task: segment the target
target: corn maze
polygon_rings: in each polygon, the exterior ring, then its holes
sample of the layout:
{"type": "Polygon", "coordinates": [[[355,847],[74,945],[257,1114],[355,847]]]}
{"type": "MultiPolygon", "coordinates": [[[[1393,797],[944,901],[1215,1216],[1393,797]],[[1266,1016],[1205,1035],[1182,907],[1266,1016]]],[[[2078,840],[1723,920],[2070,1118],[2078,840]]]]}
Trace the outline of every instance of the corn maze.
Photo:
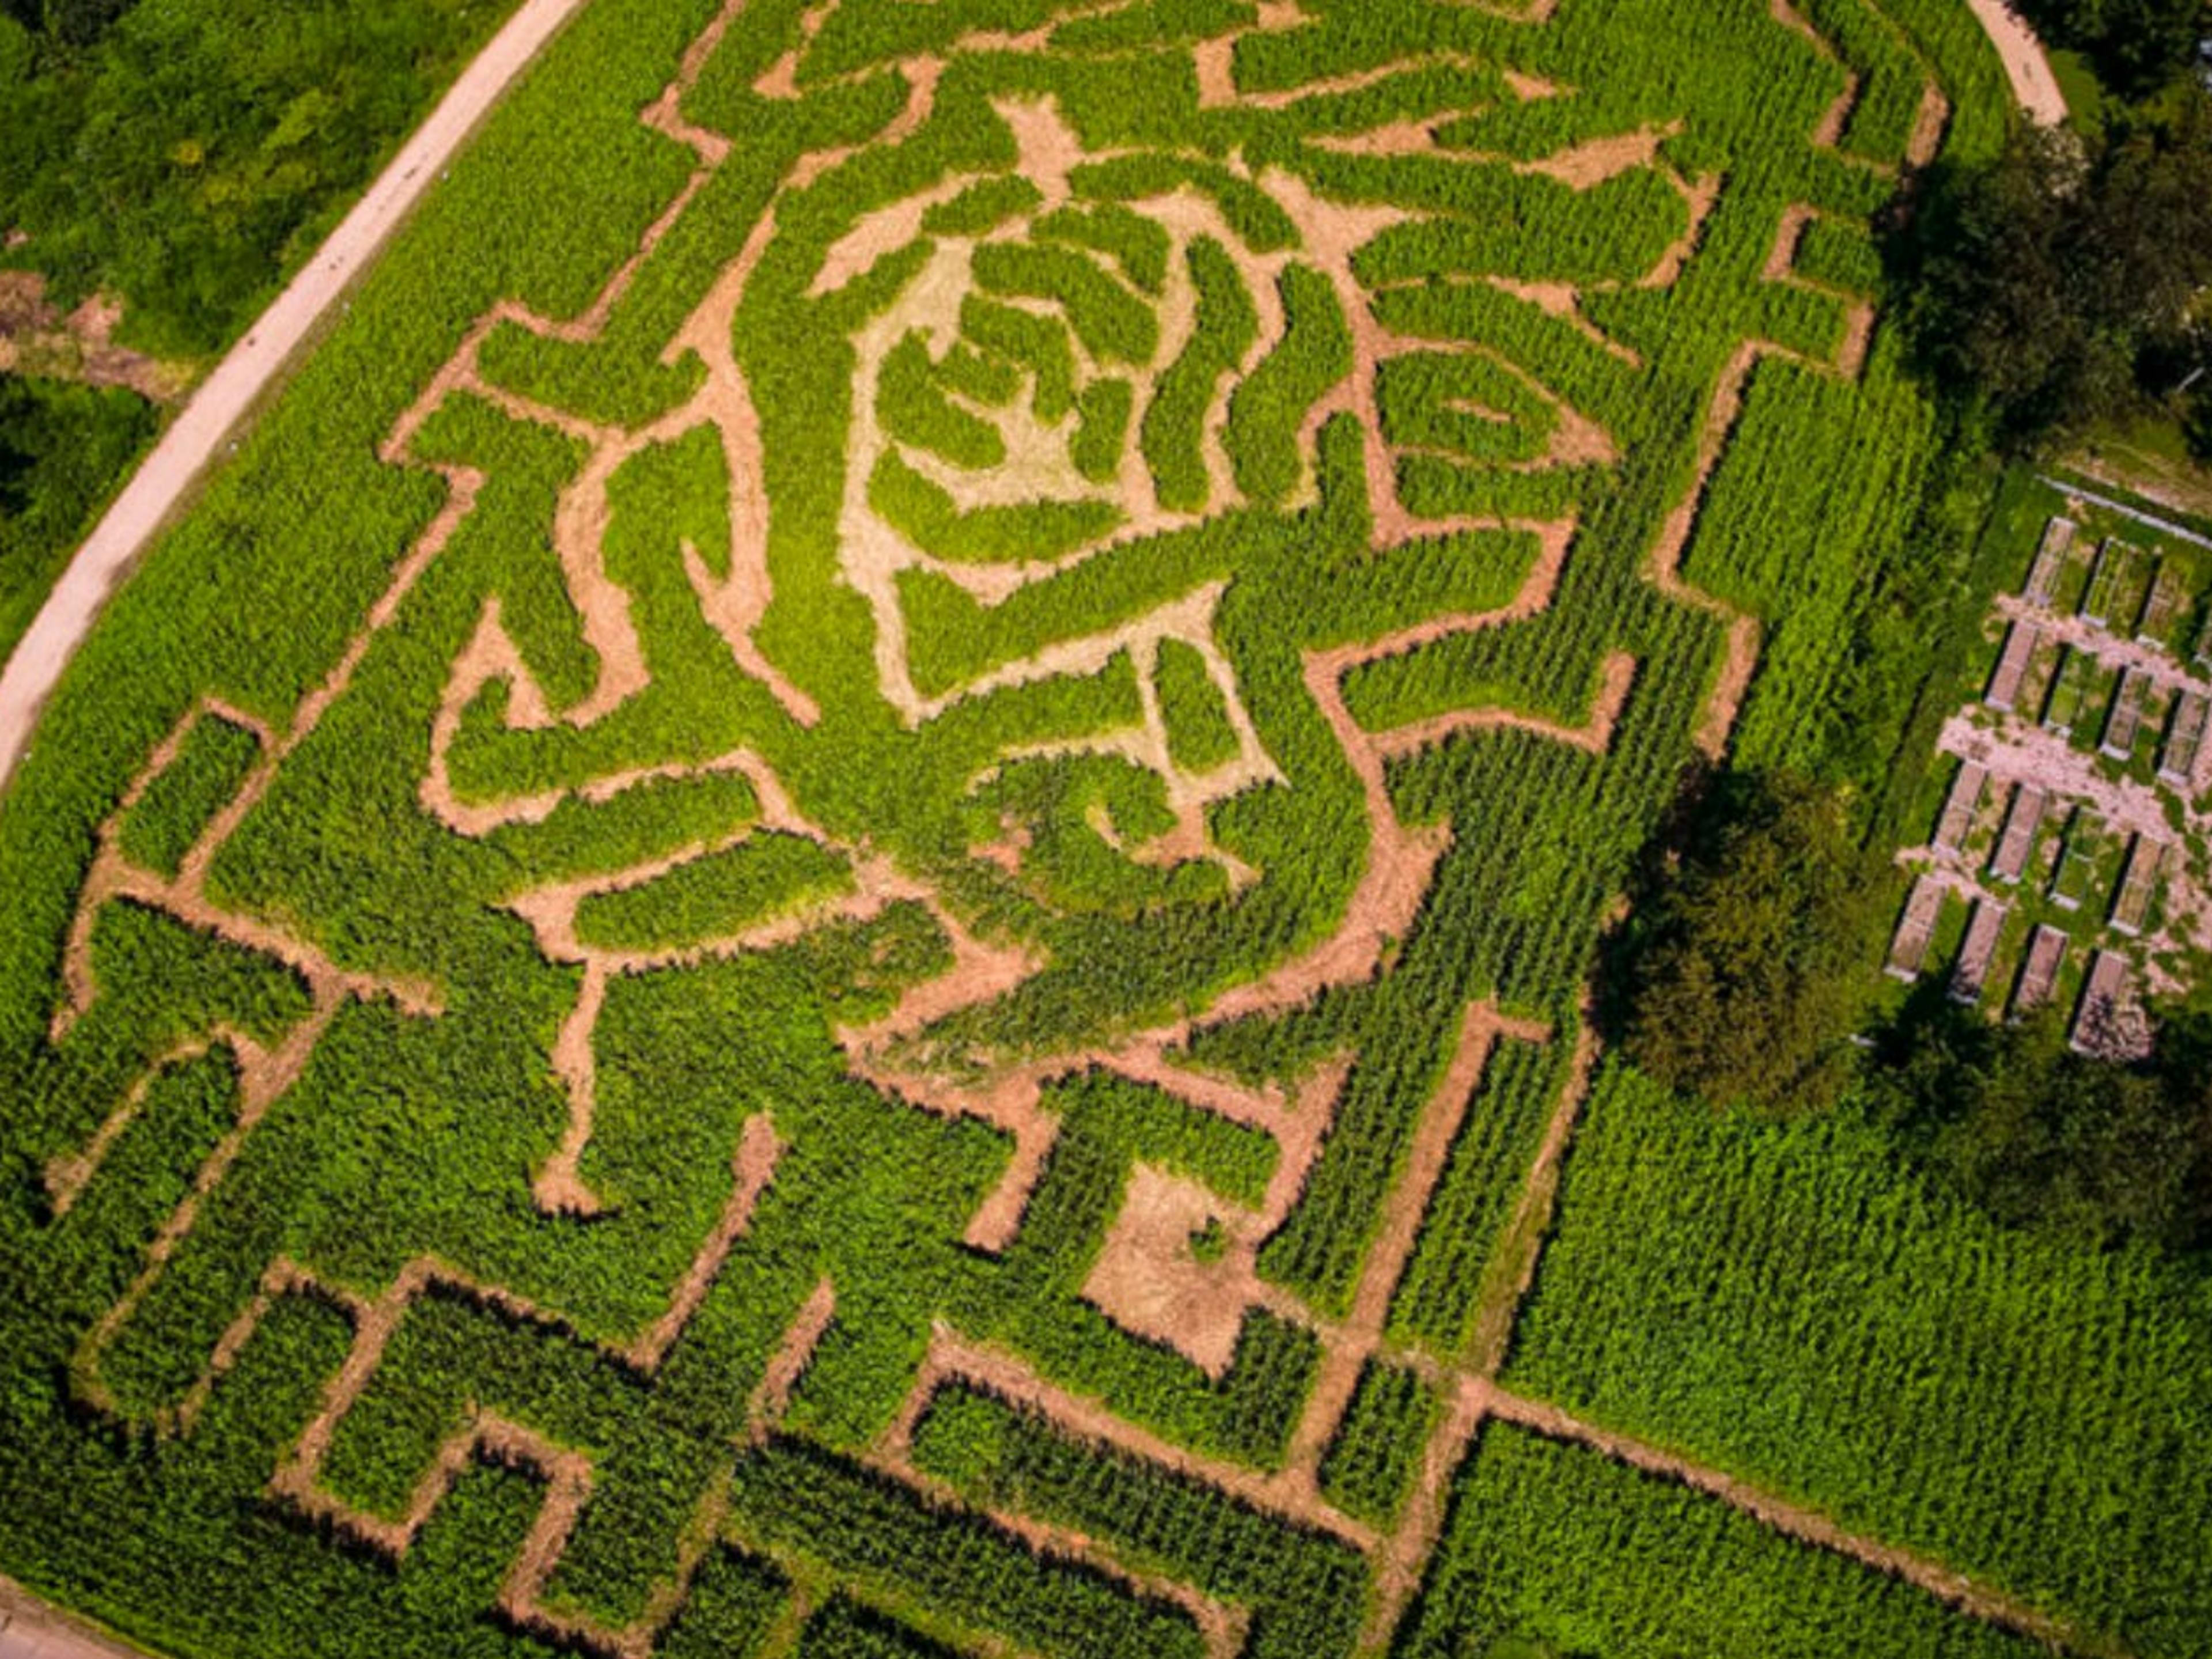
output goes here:
{"type": "Polygon", "coordinates": [[[1879,326],[1869,218],[1939,147],[1984,154],[2002,131],[2002,80],[1965,9],[1929,0],[1718,4],[1689,36],[1668,6],[1567,0],[1518,15],[1410,1],[598,0],[535,72],[85,651],[0,817],[8,1369],[1,1567],[181,1652],[639,1655],[2024,1654],[2106,1613],[2009,1590],[1501,1382],[1596,1055],[1583,989],[1632,862],[1699,757],[1788,750],[1840,665],[1850,561],[1916,488],[1932,428],[1879,326]],[[1799,443],[1848,510],[1757,525],[1799,443]],[[1826,586],[1787,555],[1809,533],[1841,537],[1826,586]]]}

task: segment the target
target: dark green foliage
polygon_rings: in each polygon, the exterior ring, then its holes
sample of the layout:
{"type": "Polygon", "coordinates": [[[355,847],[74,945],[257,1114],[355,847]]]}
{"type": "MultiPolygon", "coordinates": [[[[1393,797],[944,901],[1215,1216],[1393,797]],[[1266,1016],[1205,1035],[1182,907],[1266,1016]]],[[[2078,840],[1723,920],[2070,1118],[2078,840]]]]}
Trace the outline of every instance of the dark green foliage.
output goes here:
{"type": "Polygon", "coordinates": [[[64,385],[0,374],[0,661],[4,661],[32,621],[71,551],[150,439],[157,421],[153,409],[131,393],[64,385]]]}
{"type": "Polygon", "coordinates": [[[193,723],[172,763],[155,778],[124,821],[120,844],[127,856],[148,868],[172,878],[219,809],[231,799],[261,754],[259,741],[252,733],[217,716],[207,715],[193,723]]]}
{"type": "Polygon", "coordinates": [[[2027,447],[2065,444],[2095,425],[2130,414],[2166,386],[2138,388],[2137,365],[2187,332],[2195,298],[2212,278],[2212,100],[2197,100],[2174,129],[2143,128],[2090,147],[2073,133],[2024,129],[1991,163],[1941,171],[1925,188],[1908,229],[1895,240],[1892,255],[1911,288],[1911,324],[1927,370],[1951,396],[1989,408],[2008,441],[2027,447]]]}
{"type": "Polygon", "coordinates": [[[732,1656],[751,1656],[763,1645],[787,1602],[791,1587],[772,1566],[732,1548],[714,1550],[695,1576],[678,1619],[661,1640],[657,1651],[665,1659],[732,1659],[732,1656]]]}
{"type": "Polygon", "coordinates": [[[2181,76],[2197,60],[2198,42],[2212,32],[2212,22],[2203,0],[2027,0],[2019,9],[2051,43],[2083,52],[2094,63],[2100,76],[2126,96],[2141,97],[2181,76]]]}
{"type": "Polygon", "coordinates": [[[1750,1102],[1772,1111],[1797,1106],[1818,1093],[1821,1072],[1838,1064],[1840,1046],[1855,1030],[1865,995],[1861,977],[1845,964],[1868,960],[1883,894],[1850,836],[1839,803],[1830,793],[1790,775],[1723,774],[1688,806],[1680,849],[1638,903],[1620,952],[1619,1018],[1622,1046],[1637,1066],[1674,1087],[1721,1103],[1750,1102]]]}
{"type": "Polygon", "coordinates": [[[2204,1021],[2177,1012],[2160,1026],[2153,1055],[2141,1066],[2118,1066],[2076,1055],[2066,1046],[2067,1021],[2055,1013],[2000,1028],[1944,998],[1930,994],[1882,1033],[1869,1077],[1870,1103],[1916,1159],[1940,1181],[1999,1221],[2101,1247],[2131,1238],[2182,1254],[2212,1246],[2212,1081],[2204,1021]]]}
{"type": "Polygon", "coordinates": [[[793,1650],[794,1659],[959,1659],[957,1652],[841,1595],[809,1619],[793,1650]]]}
{"type": "Polygon", "coordinates": [[[64,306],[98,289],[124,296],[129,337],[164,355],[198,356],[220,349],[307,257],[347,198],[362,187],[510,7],[500,0],[322,0],[307,4],[215,5],[180,0],[73,2],[50,13],[21,79],[0,40],[0,128],[9,134],[0,161],[0,222],[31,233],[30,260],[52,276],[64,306]]]}

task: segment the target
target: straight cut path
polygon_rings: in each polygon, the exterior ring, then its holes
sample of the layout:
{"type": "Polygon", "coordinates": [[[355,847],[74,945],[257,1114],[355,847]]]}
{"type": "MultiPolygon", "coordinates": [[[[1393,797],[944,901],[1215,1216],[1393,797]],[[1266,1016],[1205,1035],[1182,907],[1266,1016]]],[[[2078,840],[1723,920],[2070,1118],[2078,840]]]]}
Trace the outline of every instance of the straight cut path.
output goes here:
{"type": "Polygon", "coordinates": [[[111,593],[173,516],[254,407],[276,383],[323,320],[383,248],[496,101],[586,0],[525,0],[310,261],[201,386],[76,555],[0,676],[0,784],[3,784],[29,742],[37,715],[111,593]]]}

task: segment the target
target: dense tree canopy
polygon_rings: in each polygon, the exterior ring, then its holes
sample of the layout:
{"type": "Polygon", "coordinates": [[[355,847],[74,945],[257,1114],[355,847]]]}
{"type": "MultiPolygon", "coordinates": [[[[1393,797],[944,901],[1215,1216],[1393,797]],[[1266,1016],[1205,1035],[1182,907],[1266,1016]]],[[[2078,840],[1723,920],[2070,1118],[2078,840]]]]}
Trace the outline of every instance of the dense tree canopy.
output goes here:
{"type": "Polygon", "coordinates": [[[2212,34],[2212,5],[2206,0],[2021,0],[2020,9],[2051,44],[2083,52],[2106,82],[2126,97],[2142,97],[2184,72],[2195,59],[2199,39],[2212,34]]]}
{"type": "Polygon", "coordinates": [[[2129,414],[2173,385],[2147,384],[2142,371],[2154,361],[2167,365],[2195,350],[2203,291],[2212,281],[2212,106],[2197,98],[2172,125],[2137,124],[2093,146],[2071,131],[2023,127],[1994,163],[1971,170],[1939,168],[1929,177],[1895,247],[1913,294],[1909,313],[1923,363],[1961,401],[1987,409],[2004,439],[2021,447],[2074,438],[2097,423],[2129,414]]]}
{"type": "Polygon", "coordinates": [[[154,431],[154,408],[130,393],[0,375],[0,659],[3,659],[28,622],[52,574],[85,528],[85,524],[154,431]]]}
{"type": "Polygon", "coordinates": [[[10,257],[48,273],[65,303],[100,287],[127,297],[130,337],[163,354],[189,356],[221,349],[326,225],[331,205],[366,180],[506,8],[496,0],[0,0],[0,231],[22,229],[33,239],[10,257]]]}
{"type": "Polygon", "coordinates": [[[1879,883],[1870,879],[1866,859],[1853,840],[1841,803],[1833,793],[1790,774],[1726,774],[1713,781],[1686,814],[1678,848],[1638,899],[1620,953],[1613,1018],[1631,1060],[1668,1085],[1723,1103],[1746,1101],[1778,1111],[1819,1097],[1818,1078],[1841,1056],[1863,1010],[1864,980],[1856,964],[1869,961],[1879,883]]]}
{"type": "Polygon", "coordinates": [[[1932,993],[1886,1034],[1869,1075],[1870,1099],[1907,1149],[1942,1181],[2002,1222],[2107,1243],[2132,1237],[2180,1251],[2212,1244],[2212,1026],[2201,1018],[2171,1016],[2160,1024],[2154,1052],[2146,1063],[2130,1067],[2083,1057],[2068,1049],[2063,1017],[2053,1012],[2019,1024],[2000,1026],[1932,993]]]}

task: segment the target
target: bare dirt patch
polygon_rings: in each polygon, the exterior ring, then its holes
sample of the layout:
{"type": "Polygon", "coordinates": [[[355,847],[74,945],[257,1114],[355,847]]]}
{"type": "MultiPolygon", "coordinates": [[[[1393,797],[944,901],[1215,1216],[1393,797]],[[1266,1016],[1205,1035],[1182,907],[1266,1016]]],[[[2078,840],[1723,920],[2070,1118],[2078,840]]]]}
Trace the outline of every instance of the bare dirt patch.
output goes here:
{"type": "Polygon", "coordinates": [[[1680,123],[1664,126],[1647,126],[1627,132],[1589,139],[1547,157],[1520,164],[1516,170],[1552,179],[1579,191],[1592,189],[1626,172],[1657,166],[1661,144],[1680,131],[1680,123]]]}
{"type": "Polygon", "coordinates": [[[157,404],[176,404],[191,386],[197,371],[192,364],[165,361],[117,344],[113,337],[124,317],[121,303],[111,296],[97,294],[65,317],[46,301],[45,277],[32,271],[0,271],[0,371],[33,377],[72,380],[95,386],[125,388],[157,404]]]}
{"type": "Polygon", "coordinates": [[[1133,1170],[1121,1204],[1082,1294],[1116,1324],[1139,1336],[1176,1348],[1216,1379],[1225,1374],[1233,1358],[1246,1309],[1256,1299],[1253,1262],[1260,1240],[1255,1213],[1226,1205],[1204,1186],[1141,1163],[1133,1170]],[[1210,1259],[1200,1255],[1218,1234],[1221,1255],[1210,1259]]]}

